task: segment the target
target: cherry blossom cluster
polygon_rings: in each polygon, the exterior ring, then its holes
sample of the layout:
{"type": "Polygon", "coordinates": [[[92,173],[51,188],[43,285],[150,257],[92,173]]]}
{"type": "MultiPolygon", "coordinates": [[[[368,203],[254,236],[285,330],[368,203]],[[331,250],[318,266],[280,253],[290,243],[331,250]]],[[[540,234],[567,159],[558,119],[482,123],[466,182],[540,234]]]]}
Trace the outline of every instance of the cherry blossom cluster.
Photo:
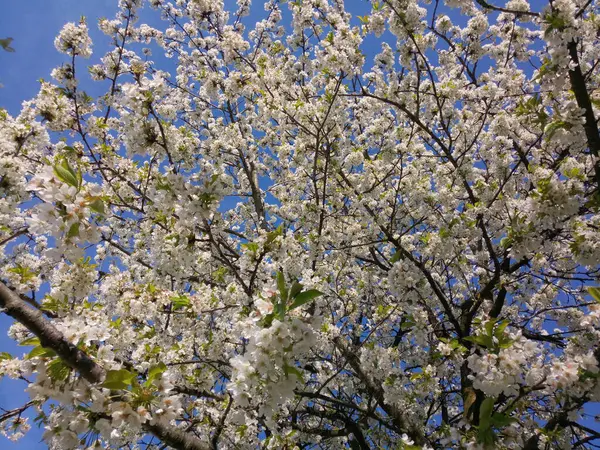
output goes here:
{"type": "Polygon", "coordinates": [[[116,17],[97,21],[111,50],[93,59],[87,21],[66,24],[54,43],[66,59],[15,116],[0,109],[0,310],[16,320],[7,332],[23,351],[0,354],[0,375],[23,381],[31,401],[16,410],[0,410],[0,433],[17,440],[38,422],[50,448],[301,449],[536,449],[595,448],[600,440],[589,405],[600,400],[600,34],[600,3],[591,1],[374,0],[359,6],[338,0],[297,0],[293,1],[119,0],[116,17]]]}

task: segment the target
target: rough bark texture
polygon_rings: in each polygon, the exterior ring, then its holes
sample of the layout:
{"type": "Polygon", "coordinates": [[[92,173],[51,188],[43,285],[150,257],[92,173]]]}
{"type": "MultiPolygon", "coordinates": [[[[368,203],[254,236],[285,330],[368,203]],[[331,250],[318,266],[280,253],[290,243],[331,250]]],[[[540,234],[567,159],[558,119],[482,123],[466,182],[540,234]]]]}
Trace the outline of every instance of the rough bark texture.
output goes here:
{"type": "Polygon", "coordinates": [[[0,307],[4,309],[4,312],[22,324],[39,338],[40,342],[43,347],[51,348],[68,366],[77,371],[89,382],[95,384],[103,381],[105,377],[105,370],[74,345],[65,339],[61,332],[45,319],[40,311],[31,308],[16,294],[5,285],[0,282],[0,307]]]}
{"type": "MultiPolygon", "coordinates": [[[[102,382],[106,375],[106,371],[85,353],[64,338],[62,333],[47,320],[43,316],[40,311],[32,308],[23,300],[3,283],[0,281],[0,307],[2,311],[24,325],[29,330],[38,337],[42,346],[54,350],[61,359],[90,383],[94,384],[102,382]]],[[[144,429],[158,438],[167,445],[179,450],[208,450],[208,446],[192,434],[167,425],[145,423],[144,429]]]]}
{"type": "MultiPolygon", "coordinates": [[[[595,156],[598,157],[600,153],[600,134],[594,113],[591,101],[587,88],[585,79],[580,66],[579,56],[577,50],[577,42],[571,41],[568,45],[569,54],[575,65],[569,72],[570,81],[578,106],[584,110],[584,114],[585,122],[584,127],[590,152],[595,156]]],[[[597,183],[597,189],[600,189],[600,160],[595,165],[595,179],[597,183]]]]}

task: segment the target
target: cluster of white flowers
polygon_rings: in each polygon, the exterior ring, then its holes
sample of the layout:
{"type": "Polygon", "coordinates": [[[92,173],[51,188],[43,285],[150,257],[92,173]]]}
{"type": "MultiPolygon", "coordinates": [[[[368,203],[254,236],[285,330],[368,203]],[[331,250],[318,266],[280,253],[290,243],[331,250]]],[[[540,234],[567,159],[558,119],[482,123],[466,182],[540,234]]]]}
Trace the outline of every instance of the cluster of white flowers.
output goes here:
{"type": "Polygon", "coordinates": [[[262,321],[273,312],[273,304],[260,298],[255,301],[257,311],[242,327],[244,339],[248,339],[243,354],[235,356],[231,361],[233,372],[229,388],[236,403],[243,407],[252,405],[258,407],[258,416],[265,415],[268,423],[272,423],[280,408],[294,398],[294,389],[302,385],[304,371],[299,363],[304,361],[306,354],[315,343],[316,336],[310,323],[296,316],[287,317],[282,321],[274,319],[268,327],[261,326],[262,321]]]}
{"type": "Polygon", "coordinates": [[[469,367],[472,372],[470,377],[473,381],[473,386],[485,393],[486,396],[495,397],[503,393],[507,395],[518,395],[520,387],[524,385],[534,386],[541,381],[544,371],[544,360],[535,360],[539,354],[539,349],[535,342],[524,339],[518,339],[508,348],[502,349],[497,353],[486,353],[482,355],[472,354],[467,359],[469,367]]]}
{"type": "MultiPolygon", "coordinates": [[[[597,2],[556,0],[545,6],[523,0],[501,2],[402,0],[375,1],[357,17],[354,3],[328,0],[237,2],[237,11],[226,12],[223,0],[150,0],[151,10],[140,12],[142,0],[120,0],[118,14],[97,24],[115,45],[89,67],[90,77],[108,90],[94,99],[83,90],[81,58],[92,55],[86,22],[66,24],[54,43],[66,60],[15,117],[0,109],[0,281],[53,332],[40,341],[21,322],[10,327],[9,337],[24,345],[25,355],[0,354],[0,375],[28,381],[27,392],[39,406],[47,444],[63,450],[80,447],[83,438],[94,448],[137,447],[151,434],[172,448],[237,448],[415,448],[566,448],[594,437],[586,428],[564,427],[561,410],[576,424],[587,402],[600,400],[598,369],[600,331],[598,153],[600,26],[597,2]],[[60,359],[58,350],[75,347],[97,365],[103,376],[91,377],[76,362],[60,359]],[[159,14],[167,24],[141,23],[147,14],[159,14]],[[249,27],[254,8],[265,9],[258,24],[249,27]],[[164,56],[172,59],[167,71],[160,67],[164,56]]],[[[19,419],[3,431],[15,440],[29,429],[19,419]]]]}
{"type": "Polygon", "coordinates": [[[16,416],[17,417],[3,421],[2,426],[0,429],[0,434],[12,441],[15,442],[22,438],[31,428],[30,424],[27,417],[16,416]]]}
{"type": "Polygon", "coordinates": [[[55,40],[54,44],[57,50],[68,55],[75,55],[87,58],[91,56],[92,52],[91,48],[92,42],[88,34],[88,27],[83,19],[79,24],[71,23],[67,23],[63,28],[55,40]]]}
{"type": "MultiPolygon", "coordinates": [[[[67,255],[72,261],[84,257],[84,250],[78,243],[97,242],[100,236],[97,226],[89,220],[94,210],[95,202],[100,202],[100,187],[92,183],[84,184],[79,189],[76,185],[77,179],[70,179],[70,184],[58,178],[56,167],[46,166],[28,183],[28,190],[35,193],[38,198],[43,201],[32,208],[32,212],[27,222],[30,230],[39,235],[50,235],[56,239],[57,247],[48,247],[44,255],[56,260],[63,254],[67,255]]],[[[75,171],[70,174],[74,176],[75,171]]]]}

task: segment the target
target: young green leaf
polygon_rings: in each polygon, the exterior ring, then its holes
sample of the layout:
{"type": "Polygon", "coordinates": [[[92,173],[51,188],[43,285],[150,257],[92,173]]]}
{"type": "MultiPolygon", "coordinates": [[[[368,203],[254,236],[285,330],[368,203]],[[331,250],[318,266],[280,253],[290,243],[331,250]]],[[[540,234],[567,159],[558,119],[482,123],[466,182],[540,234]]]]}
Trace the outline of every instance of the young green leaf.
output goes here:
{"type": "Polygon", "coordinates": [[[278,271],[277,274],[277,284],[281,299],[284,304],[287,302],[287,293],[284,274],[280,271],[278,271]]]}
{"type": "Polygon", "coordinates": [[[283,235],[283,227],[281,224],[278,228],[273,231],[271,231],[267,233],[267,237],[265,243],[265,247],[267,247],[274,242],[276,238],[283,235]]]}
{"type": "Polygon", "coordinates": [[[572,126],[570,124],[564,121],[556,121],[548,124],[544,127],[544,133],[546,136],[546,140],[551,140],[554,135],[558,130],[563,129],[569,130],[572,126]]]}
{"type": "Polygon", "coordinates": [[[67,233],[66,237],[69,238],[75,237],[79,235],[80,222],[76,222],[72,224],[67,233]]]}
{"type": "Polygon", "coordinates": [[[396,250],[396,252],[392,255],[390,259],[390,263],[392,263],[392,264],[400,260],[402,256],[402,254],[400,251],[396,250]]]}
{"type": "Polygon", "coordinates": [[[47,369],[48,374],[52,380],[57,381],[63,381],[67,379],[72,369],[64,363],[59,357],[49,363],[47,369]]]}
{"type": "Polygon", "coordinates": [[[300,283],[296,281],[292,284],[292,285],[290,289],[289,296],[291,299],[295,298],[297,294],[298,294],[302,291],[303,285],[300,283]]]}
{"type": "Polygon", "coordinates": [[[156,380],[160,378],[160,377],[167,369],[166,365],[162,362],[159,363],[159,364],[150,368],[148,372],[148,376],[147,378],[146,385],[150,385],[156,380]]]}
{"type": "Polygon", "coordinates": [[[480,407],[479,424],[480,428],[486,428],[490,427],[491,423],[490,423],[494,405],[496,399],[493,397],[486,397],[483,401],[480,407]]]}
{"type": "Polygon", "coordinates": [[[90,210],[96,213],[104,215],[105,213],[104,202],[99,198],[95,198],[94,200],[89,203],[89,206],[90,210]]]}
{"type": "Polygon", "coordinates": [[[600,288],[598,287],[588,287],[586,288],[588,292],[591,295],[595,301],[600,303],[600,288]]]}
{"type": "Polygon", "coordinates": [[[42,347],[41,345],[37,345],[27,356],[26,359],[31,359],[37,357],[52,357],[56,356],[56,354],[53,349],[42,347]]]}
{"type": "Polygon", "coordinates": [[[274,306],[274,311],[275,317],[276,317],[281,321],[283,321],[285,317],[286,309],[285,305],[283,302],[279,301],[274,306]]]}
{"type": "Polygon", "coordinates": [[[297,377],[300,382],[304,382],[303,376],[301,371],[299,369],[292,365],[285,364],[284,366],[284,370],[286,377],[289,377],[289,375],[293,375],[297,377]]]}
{"type": "Polygon", "coordinates": [[[180,295],[176,296],[170,298],[173,303],[173,309],[176,310],[183,309],[188,307],[192,304],[191,303],[190,299],[185,295],[180,295]]]}
{"type": "Polygon", "coordinates": [[[494,337],[495,336],[498,338],[502,337],[504,334],[504,332],[509,323],[508,321],[504,321],[500,323],[499,323],[494,333],[494,337]]]}
{"type": "Polygon", "coordinates": [[[108,389],[117,390],[126,389],[132,385],[135,375],[127,370],[123,369],[119,370],[110,370],[107,372],[105,381],[103,382],[101,386],[108,389]]]}
{"type": "Polygon", "coordinates": [[[291,310],[290,311],[304,305],[312,301],[318,297],[325,294],[317,290],[314,289],[306,291],[300,293],[295,296],[294,300],[287,310],[291,310]]]}
{"type": "Polygon", "coordinates": [[[501,413],[494,413],[492,416],[490,421],[491,425],[498,428],[502,428],[511,424],[517,421],[515,418],[506,415],[501,413]]]}
{"type": "Polygon", "coordinates": [[[66,159],[64,159],[53,167],[54,173],[58,179],[74,187],[79,188],[81,175],[79,174],[71,167],[66,159]]]}
{"type": "Polygon", "coordinates": [[[19,345],[22,346],[36,346],[40,345],[40,341],[38,337],[31,337],[20,342],[19,345]]]}

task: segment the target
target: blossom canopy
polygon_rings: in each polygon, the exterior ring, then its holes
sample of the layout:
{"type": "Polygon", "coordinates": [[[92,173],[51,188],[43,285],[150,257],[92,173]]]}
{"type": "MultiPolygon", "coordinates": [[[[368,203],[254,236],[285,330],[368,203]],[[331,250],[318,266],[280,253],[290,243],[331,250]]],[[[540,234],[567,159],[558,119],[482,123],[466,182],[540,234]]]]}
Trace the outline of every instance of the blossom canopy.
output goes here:
{"type": "Polygon", "coordinates": [[[600,3],[592,1],[379,0],[370,2],[365,16],[348,12],[342,0],[240,0],[228,9],[221,0],[120,0],[115,18],[97,22],[113,47],[101,56],[88,35],[88,20],[66,24],[54,43],[66,60],[15,117],[0,109],[0,309],[15,320],[8,335],[28,349],[24,355],[0,353],[0,376],[26,380],[31,402],[0,415],[3,433],[16,440],[29,430],[26,411],[35,410],[50,449],[146,448],[151,449],[535,449],[595,448],[600,442],[598,424],[585,411],[600,398],[600,130],[600,3]],[[139,23],[140,8],[146,7],[162,18],[162,26],[139,23]],[[84,90],[88,74],[102,94],[93,97],[84,90]],[[248,24],[249,11],[264,8],[261,20],[248,24]]]}

